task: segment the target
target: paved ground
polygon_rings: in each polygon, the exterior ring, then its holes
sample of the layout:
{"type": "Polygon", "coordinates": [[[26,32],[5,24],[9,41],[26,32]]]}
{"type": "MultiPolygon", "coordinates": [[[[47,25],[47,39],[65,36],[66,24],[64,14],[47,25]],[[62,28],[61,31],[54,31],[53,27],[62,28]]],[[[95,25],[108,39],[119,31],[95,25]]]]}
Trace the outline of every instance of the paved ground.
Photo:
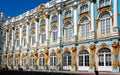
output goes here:
{"type": "MultiPolygon", "coordinates": [[[[93,72],[89,72],[85,71],[87,72],[83,71],[85,72],[81,71],[58,71],[58,73],[68,73],[72,75],[120,75],[120,72],[95,72],[97,73],[93,72]]],[[[54,71],[52,72],[57,72],[55,71],[54,71]]]]}

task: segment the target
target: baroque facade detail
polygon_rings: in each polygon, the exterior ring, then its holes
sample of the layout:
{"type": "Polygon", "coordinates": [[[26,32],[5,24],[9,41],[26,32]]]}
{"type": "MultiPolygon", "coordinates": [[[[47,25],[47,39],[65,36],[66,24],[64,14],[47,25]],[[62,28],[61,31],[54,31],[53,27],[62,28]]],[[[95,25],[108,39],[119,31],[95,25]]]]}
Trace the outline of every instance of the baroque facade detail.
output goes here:
{"type": "Polygon", "coordinates": [[[2,67],[8,66],[11,69],[16,69],[20,67],[26,70],[32,69],[33,70],[61,70],[59,69],[65,70],[69,70],[90,71],[94,71],[97,66],[97,71],[119,71],[120,55],[120,44],[119,40],[120,38],[119,34],[120,34],[119,30],[120,26],[119,18],[120,11],[119,11],[115,9],[120,9],[114,5],[117,4],[117,0],[51,0],[51,1],[45,4],[41,4],[37,7],[22,14],[7,20],[2,24],[3,35],[2,40],[3,38],[3,44],[2,67]]]}

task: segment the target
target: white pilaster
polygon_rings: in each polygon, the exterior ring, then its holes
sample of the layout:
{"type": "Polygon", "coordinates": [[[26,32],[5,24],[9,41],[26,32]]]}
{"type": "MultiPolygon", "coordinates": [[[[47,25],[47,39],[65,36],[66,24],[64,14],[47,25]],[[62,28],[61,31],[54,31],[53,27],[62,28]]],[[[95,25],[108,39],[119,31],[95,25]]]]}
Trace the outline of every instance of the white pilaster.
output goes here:
{"type": "Polygon", "coordinates": [[[20,25],[20,47],[22,47],[22,25],[20,25]]]}
{"type": "Polygon", "coordinates": [[[94,22],[94,2],[91,2],[91,25],[90,29],[91,27],[90,33],[91,31],[91,38],[95,37],[94,36],[94,25],[95,27],[94,22]]]}
{"type": "Polygon", "coordinates": [[[58,44],[62,38],[62,24],[63,26],[62,17],[62,10],[58,10],[58,19],[59,17],[58,24],[58,44]]]}
{"type": "Polygon", "coordinates": [[[6,30],[6,49],[8,46],[8,32],[6,30]]]}
{"type": "Polygon", "coordinates": [[[48,20],[49,16],[50,15],[46,14],[46,42],[48,42],[49,38],[49,18],[48,20]]]}
{"type": "Polygon", "coordinates": [[[12,30],[12,48],[14,45],[14,37],[15,33],[14,35],[14,30],[12,30]]]}
{"type": "Polygon", "coordinates": [[[74,40],[77,36],[78,29],[77,24],[77,15],[78,17],[77,10],[77,6],[75,5],[73,6],[74,10],[74,40]]]}
{"type": "Polygon", "coordinates": [[[35,33],[35,37],[36,47],[38,43],[38,30],[39,26],[38,28],[38,22],[36,20],[35,25],[35,31],[36,29],[35,33]]]}
{"type": "Polygon", "coordinates": [[[118,3],[118,0],[114,0],[114,28],[117,28],[118,26],[118,8],[117,5],[118,7],[117,1],[118,3]]]}
{"type": "Polygon", "coordinates": [[[27,48],[30,44],[30,36],[29,25],[27,25],[27,33],[26,31],[27,35],[27,39],[26,37],[27,41],[27,48]]]}

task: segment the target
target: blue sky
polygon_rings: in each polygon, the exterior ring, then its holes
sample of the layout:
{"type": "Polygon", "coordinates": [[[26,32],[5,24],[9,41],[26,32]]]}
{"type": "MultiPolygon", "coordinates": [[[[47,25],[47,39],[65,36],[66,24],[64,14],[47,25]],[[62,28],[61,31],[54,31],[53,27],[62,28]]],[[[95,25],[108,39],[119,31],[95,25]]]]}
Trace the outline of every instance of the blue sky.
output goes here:
{"type": "Polygon", "coordinates": [[[51,0],[0,0],[0,12],[5,12],[6,17],[10,16],[13,17],[23,13],[26,11],[36,7],[37,6],[42,3],[45,3],[51,0]]]}

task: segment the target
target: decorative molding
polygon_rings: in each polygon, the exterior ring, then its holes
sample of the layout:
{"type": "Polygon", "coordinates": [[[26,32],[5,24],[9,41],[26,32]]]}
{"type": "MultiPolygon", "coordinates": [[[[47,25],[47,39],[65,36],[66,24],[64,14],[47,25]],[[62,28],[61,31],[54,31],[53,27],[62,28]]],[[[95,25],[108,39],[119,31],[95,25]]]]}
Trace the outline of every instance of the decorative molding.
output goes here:
{"type": "Polygon", "coordinates": [[[62,10],[58,10],[58,14],[62,14],[62,10]]]}
{"type": "Polygon", "coordinates": [[[40,27],[41,30],[46,28],[46,26],[44,25],[40,27]]]}
{"type": "Polygon", "coordinates": [[[57,26],[57,22],[55,21],[53,22],[51,22],[51,28],[53,26],[57,26]]]}
{"type": "Polygon", "coordinates": [[[86,2],[86,0],[80,0],[80,3],[85,4],[86,2]]]}
{"type": "Polygon", "coordinates": [[[77,7],[77,6],[78,5],[74,5],[73,7],[75,11],[77,7]]]}
{"type": "Polygon", "coordinates": [[[47,14],[45,14],[45,18],[47,18],[48,20],[49,16],[48,14],[47,14]]]}
{"type": "Polygon", "coordinates": [[[113,42],[112,44],[113,52],[114,56],[118,56],[119,54],[119,42],[113,42]]]}
{"type": "Polygon", "coordinates": [[[107,46],[107,44],[105,43],[103,43],[99,46],[102,48],[106,48],[107,46]]]}
{"type": "Polygon", "coordinates": [[[70,51],[69,50],[69,48],[67,46],[65,49],[64,47],[64,52],[70,51]]]}
{"type": "Polygon", "coordinates": [[[71,22],[72,18],[70,16],[69,18],[65,18],[64,20],[64,24],[68,23],[66,22],[71,22]]]}
{"type": "Polygon", "coordinates": [[[84,46],[83,44],[80,48],[81,50],[85,50],[86,48],[85,44],[84,46]]]}

